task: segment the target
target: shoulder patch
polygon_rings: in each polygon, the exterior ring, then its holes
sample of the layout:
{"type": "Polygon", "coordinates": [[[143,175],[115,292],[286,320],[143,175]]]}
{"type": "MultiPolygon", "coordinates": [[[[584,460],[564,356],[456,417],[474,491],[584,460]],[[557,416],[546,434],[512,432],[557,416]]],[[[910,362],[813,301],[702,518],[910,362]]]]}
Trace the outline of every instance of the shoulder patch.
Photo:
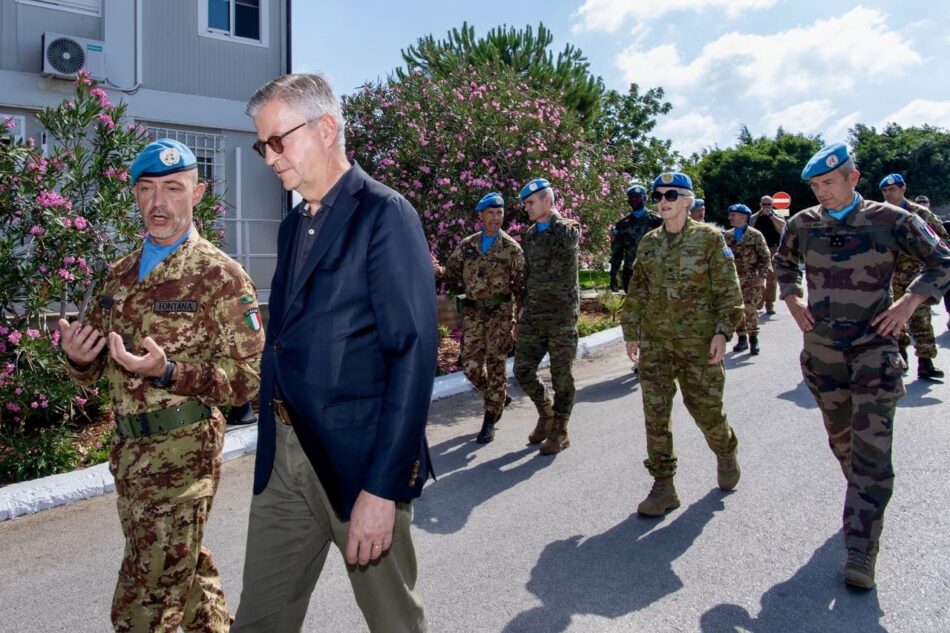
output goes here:
{"type": "Polygon", "coordinates": [[[259,331],[262,327],[262,322],[259,309],[255,307],[249,309],[244,312],[245,325],[253,331],[259,331]]]}
{"type": "Polygon", "coordinates": [[[723,246],[722,250],[723,254],[727,259],[734,260],[734,254],[732,250],[727,246],[723,246]]]}
{"type": "Polygon", "coordinates": [[[255,298],[250,295],[246,295],[241,297],[240,302],[245,305],[247,305],[255,302],[255,298]]]}
{"type": "Polygon", "coordinates": [[[920,216],[913,214],[910,219],[911,224],[915,230],[931,248],[936,248],[940,243],[940,238],[929,224],[924,221],[920,216]]]}

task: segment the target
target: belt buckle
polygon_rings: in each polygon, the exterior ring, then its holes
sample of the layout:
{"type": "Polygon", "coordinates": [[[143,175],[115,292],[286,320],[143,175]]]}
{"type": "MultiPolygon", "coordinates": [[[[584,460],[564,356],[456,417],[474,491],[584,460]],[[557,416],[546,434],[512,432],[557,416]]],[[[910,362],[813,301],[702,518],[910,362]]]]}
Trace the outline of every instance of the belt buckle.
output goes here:
{"type": "Polygon", "coordinates": [[[272,400],[272,406],[276,414],[279,421],[286,426],[292,426],[292,422],[289,411],[283,401],[277,400],[272,400]]]}

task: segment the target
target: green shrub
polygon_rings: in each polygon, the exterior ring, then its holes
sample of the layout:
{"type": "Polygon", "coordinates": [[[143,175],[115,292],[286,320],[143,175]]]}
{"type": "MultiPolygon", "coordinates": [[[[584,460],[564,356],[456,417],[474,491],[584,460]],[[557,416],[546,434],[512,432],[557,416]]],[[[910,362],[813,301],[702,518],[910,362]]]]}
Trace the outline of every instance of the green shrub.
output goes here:
{"type": "Polygon", "coordinates": [[[78,454],[72,443],[72,433],[64,426],[44,427],[30,433],[18,432],[4,435],[3,439],[6,446],[0,454],[0,482],[20,482],[68,471],[77,467],[80,462],[78,454]]]}
{"type": "Polygon", "coordinates": [[[610,319],[608,315],[585,314],[581,314],[578,320],[577,325],[578,333],[581,338],[588,335],[615,327],[616,323],[610,319]]]}

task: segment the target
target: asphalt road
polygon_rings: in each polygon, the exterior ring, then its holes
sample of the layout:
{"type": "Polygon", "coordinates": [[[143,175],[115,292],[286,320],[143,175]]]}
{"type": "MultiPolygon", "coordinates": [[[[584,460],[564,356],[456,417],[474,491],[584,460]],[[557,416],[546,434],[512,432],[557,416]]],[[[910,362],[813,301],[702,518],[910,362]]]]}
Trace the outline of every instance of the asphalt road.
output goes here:
{"type": "MultiPolygon", "coordinates": [[[[727,411],[739,438],[743,478],[735,492],[724,494],[715,487],[715,460],[678,399],[674,410],[675,439],[680,461],[677,484],[683,507],[660,520],[640,519],[633,511],[652,483],[641,464],[645,451],[640,392],[619,344],[575,365],[579,393],[570,429],[572,447],[555,458],[541,457],[525,443],[536,414],[520,390],[499,426],[496,442],[480,448],[473,441],[481,420],[479,400],[472,393],[433,403],[428,436],[440,480],[430,483],[415,506],[414,535],[419,556],[420,585],[432,632],[531,632],[696,631],[916,633],[950,631],[950,485],[947,462],[950,427],[950,386],[917,380],[914,360],[895,425],[896,491],[887,512],[876,591],[858,592],[846,588],[840,576],[845,554],[839,525],[845,484],[827,445],[819,414],[802,382],[797,360],[802,338],[782,305],[777,316],[763,323],[761,356],[727,355],[727,411]]],[[[123,546],[112,494],[0,524],[0,632],[109,631],[109,603],[123,546]]],[[[253,457],[227,462],[205,540],[221,567],[232,610],[238,605],[253,457]]],[[[348,586],[340,556],[331,555],[312,601],[305,631],[366,631],[348,586]]],[[[933,318],[943,350],[937,364],[950,371],[950,335],[943,310],[933,318]]]]}

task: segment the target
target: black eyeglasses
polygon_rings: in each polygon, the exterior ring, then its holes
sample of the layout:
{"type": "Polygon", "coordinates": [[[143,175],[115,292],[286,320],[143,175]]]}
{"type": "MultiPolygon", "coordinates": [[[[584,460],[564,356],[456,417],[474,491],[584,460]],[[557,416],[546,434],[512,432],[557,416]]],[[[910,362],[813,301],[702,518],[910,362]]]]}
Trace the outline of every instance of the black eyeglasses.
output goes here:
{"type": "Polygon", "coordinates": [[[259,140],[254,143],[252,147],[262,158],[266,158],[266,147],[268,147],[277,154],[282,154],[284,150],[283,139],[297,130],[308,124],[311,120],[308,120],[282,134],[277,135],[273,135],[264,141],[259,140]]]}
{"type": "Polygon", "coordinates": [[[657,191],[653,191],[650,199],[654,202],[658,202],[662,199],[664,199],[671,202],[675,202],[681,195],[676,189],[671,189],[662,193],[657,191]]]}

